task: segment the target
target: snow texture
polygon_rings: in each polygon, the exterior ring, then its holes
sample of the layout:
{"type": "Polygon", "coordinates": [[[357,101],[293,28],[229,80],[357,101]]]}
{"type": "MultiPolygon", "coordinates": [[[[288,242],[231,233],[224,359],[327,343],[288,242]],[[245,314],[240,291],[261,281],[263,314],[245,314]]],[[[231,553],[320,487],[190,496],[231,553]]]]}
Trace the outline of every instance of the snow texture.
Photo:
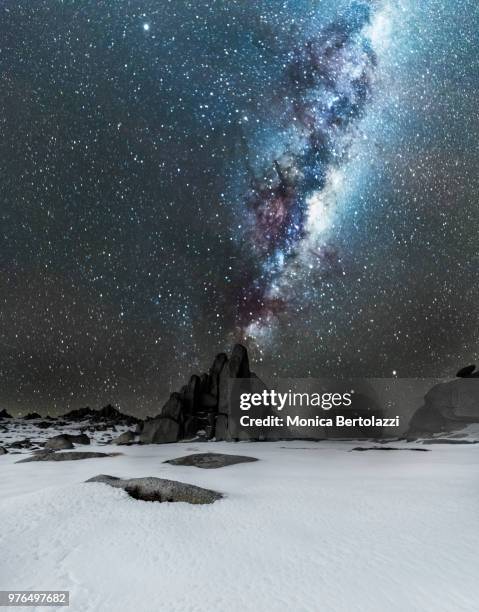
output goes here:
{"type": "MultiPolygon", "coordinates": [[[[474,612],[479,600],[479,445],[430,445],[431,452],[354,453],[349,451],[363,442],[286,442],[270,443],[193,443],[123,447],[121,456],[71,462],[14,464],[19,455],[0,456],[0,589],[53,589],[70,590],[70,612],[474,612]],[[126,478],[151,476],[177,480],[222,492],[225,497],[211,505],[195,506],[184,503],[159,503],[134,500],[123,490],[85,480],[101,473],[126,478]],[[167,464],[162,461],[195,452],[220,452],[257,457],[260,461],[207,470],[167,464]]],[[[93,444],[88,450],[101,451],[106,447],[93,444]]],[[[40,612],[49,608],[28,608],[40,612]]],[[[404,441],[396,446],[409,447],[404,441]]]]}

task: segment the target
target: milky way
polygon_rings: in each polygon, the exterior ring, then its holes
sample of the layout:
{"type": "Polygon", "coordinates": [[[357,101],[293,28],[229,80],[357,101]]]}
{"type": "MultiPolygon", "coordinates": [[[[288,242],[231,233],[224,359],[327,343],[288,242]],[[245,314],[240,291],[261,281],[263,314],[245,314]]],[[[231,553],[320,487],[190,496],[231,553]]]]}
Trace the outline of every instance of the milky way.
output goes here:
{"type": "Polygon", "coordinates": [[[172,389],[180,388],[193,372],[206,371],[214,355],[240,339],[249,344],[258,376],[336,376],[346,371],[361,376],[446,376],[478,358],[479,264],[477,198],[479,191],[479,45],[479,6],[476,0],[267,0],[34,0],[2,0],[0,9],[0,407],[12,413],[35,411],[55,413],[87,405],[98,407],[110,402],[131,413],[154,414],[172,389]]]}
{"type": "MultiPolygon", "coordinates": [[[[260,276],[247,288],[240,307],[240,323],[245,337],[260,335],[264,325],[269,326],[286,305],[281,283],[284,271],[296,256],[308,232],[306,225],[313,204],[327,185],[329,171],[345,159],[354,122],[362,117],[371,94],[373,74],[377,59],[366,31],[371,19],[371,7],[369,2],[355,2],[339,19],[290,53],[282,76],[284,92],[281,102],[271,111],[282,119],[281,144],[276,159],[270,160],[267,166],[251,171],[254,176],[245,204],[252,217],[248,236],[259,259],[260,276]]],[[[320,264],[321,255],[326,256],[327,244],[321,244],[315,260],[320,264]]]]}

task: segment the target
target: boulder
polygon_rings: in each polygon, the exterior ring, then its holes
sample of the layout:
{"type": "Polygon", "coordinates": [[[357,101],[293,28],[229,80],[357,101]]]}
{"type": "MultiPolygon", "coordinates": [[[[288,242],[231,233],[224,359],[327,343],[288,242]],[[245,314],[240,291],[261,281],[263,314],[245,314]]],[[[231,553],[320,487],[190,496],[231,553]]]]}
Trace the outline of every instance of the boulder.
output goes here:
{"type": "Polygon", "coordinates": [[[46,429],[51,427],[55,425],[55,423],[51,421],[44,420],[37,423],[36,422],[36,427],[40,428],[41,429],[46,429]]]}
{"type": "Polygon", "coordinates": [[[64,436],[68,439],[74,444],[89,445],[90,443],[90,439],[87,434],[83,433],[79,433],[81,434],[64,434],[64,436]]]}
{"type": "Polygon", "coordinates": [[[71,452],[59,453],[48,451],[45,451],[36,453],[24,459],[18,461],[15,463],[21,463],[37,461],[63,461],[80,460],[94,458],[112,457],[118,455],[118,453],[85,452],[71,452]]]}
{"type": "Polygon", "coordinates": [[[123,489],[134,499],[153,502],[184,502],[192,504],[210,504],[222,498],[221,493],[185,483],[153,477],[122,479],[116,477],[105,475],[100,475],[87,480],[86,482],[102,483],[114,487],[123,489]]]}
{"type": "Polygon", "coordinates": [[[61,450],[64,449],[73,449],[74,445],[73,444],[67,435],[61,434],[48,439],[44,445],[45,449],[61,450]]]}
{"type": "Polygon", "coordinates": [[[12,416],[4,409],[3,408],[0,412],[0,419],[7,418],[12,418],[12,416]]]}
{"type": "Polygon", "coordinates": [[[161,416],[145,422],[143,429],[140,435],[140,442],[145,444],[154,443],[170,443],[178,441],[180,434],[180,426],[178,422],[172,418],[161,415],[161,416]]]}
{"type": "Polygon", "coordinates": [[[0,455],[3,455],[8,453],[8,452],[4,447],[0,446],[0,455]]]}
{"type": "Polygon", "coordinates": [[[471,364],[462,368],[456,373],[456,377],[462,378],[466,378],[471,376],[474,371],[476,367],[475,364],[471,364]]]}
{"type": "Polygon", "coordinates": [[[10,448],[21,449],[29,448],[33,446],[33,445],[30,439],[26,438],[25,439],[16,441],[11,443],[9,446],[10,448]]]}
{"type": "Polygon", "coordinates": [[[126,431],[116,438],[117,439],[112,440],[112,443],[118,445],[127,445],[133,443],[135,440],[135,434],[131,431],[126,431]]]}
{"type": "Polygon", "coordinates": [[[410,421],[407,436],[409,438],[432,435],[436,433],[456,431],[470,424],[479,422],[479,381],[476,377],[463,375],[451,381],[436,385],[427,392],[424,398],[424,403],[413,415],[410,421]]]}
{"type": "Polygon", "coordinates": [[[209,452],[207,453],[199,453],[189,455],[175,459],[164,461],[164,462],[172,465],[189,466],[193,466],[205,469],[214,469],[236,464],[240,463],[255,462],[259,460],[253,457],[209,452]]]}
{"type": "Polygon", "coordinates": [[[33,413],[29,413],[23,417],[26,420],[40,419],[41,417],[41,415],[35,412],[31,412],[33,413]]]}

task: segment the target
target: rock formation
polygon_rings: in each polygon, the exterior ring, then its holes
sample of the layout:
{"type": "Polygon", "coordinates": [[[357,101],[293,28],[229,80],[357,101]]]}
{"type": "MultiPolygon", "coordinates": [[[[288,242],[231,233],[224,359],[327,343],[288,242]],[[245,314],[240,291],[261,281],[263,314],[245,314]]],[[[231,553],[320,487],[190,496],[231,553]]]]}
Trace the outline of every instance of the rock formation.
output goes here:
{"type": "Polygon", "coordinates": [[[192,376],[187,384],[178,392],[173,392],[158,416],[145,422],[141,428],[140,441],[144,443],[166,443],[195,437],[199,435],[206,439],[229,440],[237,438],[230,418],[232,402],[230,384],[232,379],[248,379],[254,376],[250,370],[247,349],[238,343],[234,347],[230,358],[222,352],[216,356],[208,373],[192,376]]]}
{"type": "Polygon", "coordinates": [[[407,436],[413,438],[462,429],[466,426],[473,423],[479,423],[479,382],[475,366],[471,365],[461,369],[457,374],[455,379],[444,383],[440,383],[431,388],[424,397],[424,403],[413,415],[410,421],[407,436]]]}

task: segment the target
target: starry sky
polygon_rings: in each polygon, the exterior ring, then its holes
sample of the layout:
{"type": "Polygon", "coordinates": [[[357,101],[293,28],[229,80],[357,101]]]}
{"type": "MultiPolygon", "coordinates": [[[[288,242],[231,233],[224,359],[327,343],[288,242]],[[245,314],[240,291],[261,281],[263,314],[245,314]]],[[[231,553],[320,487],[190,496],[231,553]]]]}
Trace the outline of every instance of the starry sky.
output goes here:
{"type": "Polygon", "coordinates": [[[424,0],[184,0],[3,0],[0,6],[0,405],[15,413],[36,410],[53,414],[84,405],[96,407],[112,402],[131,414],[155,414],[171,390],[177,389],[192,372],[207,370],[214,355],[240,339],[250,348],[258,375],[293,377],[350,374],[375,377],[445,376],[478,357],[479,181],[479,9],[476,0],[424,0]]]}

